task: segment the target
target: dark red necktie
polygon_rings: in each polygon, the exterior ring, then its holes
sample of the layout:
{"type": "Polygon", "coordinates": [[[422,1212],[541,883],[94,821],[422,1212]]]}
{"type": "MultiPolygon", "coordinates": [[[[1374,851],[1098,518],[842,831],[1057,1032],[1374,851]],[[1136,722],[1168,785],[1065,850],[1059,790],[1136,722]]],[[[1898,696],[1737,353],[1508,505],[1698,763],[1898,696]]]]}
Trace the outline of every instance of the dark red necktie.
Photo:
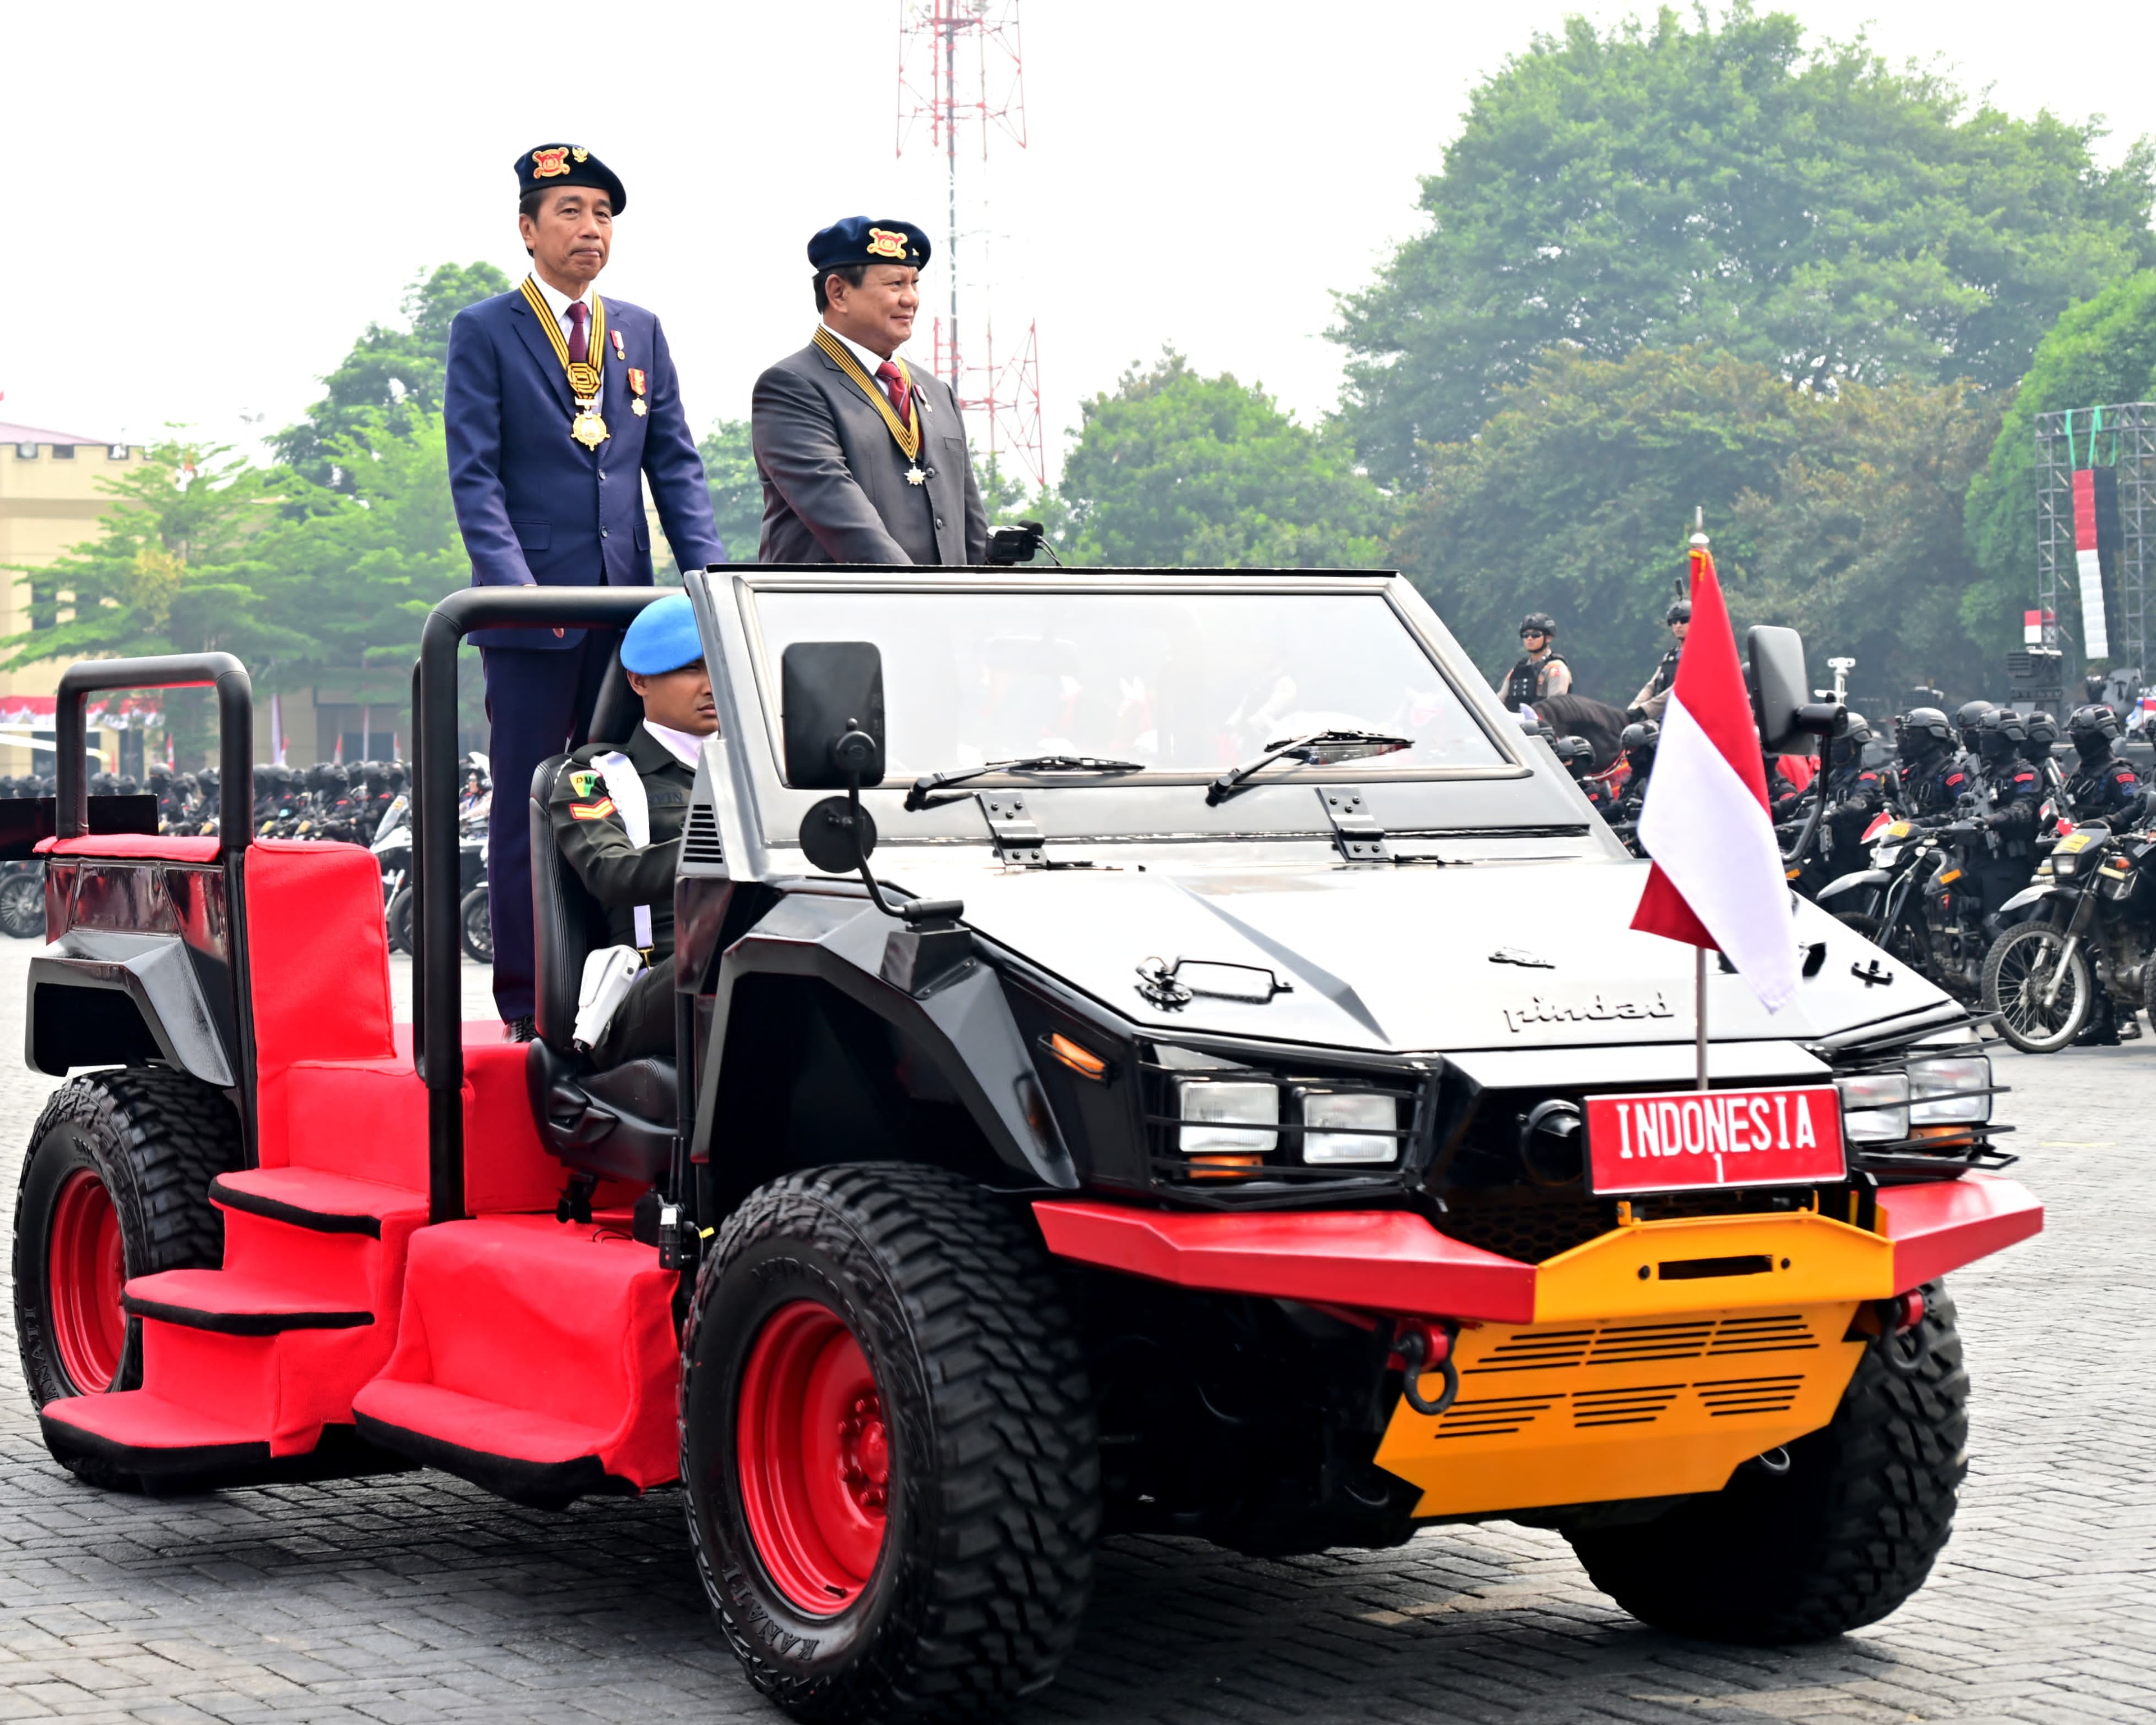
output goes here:
{"type": "Polygon", "coordinates": [[[588,344],[587,326],[589,316],[589,307],[579,300],[567,308],[572,326],[568,344],[569,358],[572,363],[583,363],[588,361],[588,344]]]}
{"type": "Polygon", "coordinates": [[[882,383],[901,424],[910,425],[911,421],[911,403],[899,371],[894,362],[886,361],[877,368],[876,376],[882,383]]]}

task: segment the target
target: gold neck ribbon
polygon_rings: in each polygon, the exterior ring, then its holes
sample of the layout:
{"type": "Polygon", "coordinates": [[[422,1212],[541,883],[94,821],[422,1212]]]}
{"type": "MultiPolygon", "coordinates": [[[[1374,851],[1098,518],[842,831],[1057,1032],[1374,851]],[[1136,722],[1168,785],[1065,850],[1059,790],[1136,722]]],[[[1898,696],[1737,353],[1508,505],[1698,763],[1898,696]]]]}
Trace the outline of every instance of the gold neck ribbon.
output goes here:
{"type": "Polygon", "coordinates": [[[603,300],[596,292],[591,293],[586,361],[572,361],[559,321],[544,296],[535,278],[528,275],[521,285],[521,292],[537,320],[566,375],[578,409],[572,434],[591,448],[608,434],[594,408],[602,391],[603,375],[598,361],[603,357],[607,331],[606,315],[603,300]],[[589,438],[580,429],[588,420],[598,428],[598,438],[589,438]]]}
{"type": "MultiPolygon", "coordinates": [[[[884,390],[865,369],[846,345],[827,326],[819,325],[812,340],[863,393],[879,412],[901,451],[910,462],[917,459],[921,440],[917,403],[909,423],[901,420],[884,390]]],[[[910,372],[903,359],[895,361],[906,398],[911,403],[912,389],[910,372]]]]}

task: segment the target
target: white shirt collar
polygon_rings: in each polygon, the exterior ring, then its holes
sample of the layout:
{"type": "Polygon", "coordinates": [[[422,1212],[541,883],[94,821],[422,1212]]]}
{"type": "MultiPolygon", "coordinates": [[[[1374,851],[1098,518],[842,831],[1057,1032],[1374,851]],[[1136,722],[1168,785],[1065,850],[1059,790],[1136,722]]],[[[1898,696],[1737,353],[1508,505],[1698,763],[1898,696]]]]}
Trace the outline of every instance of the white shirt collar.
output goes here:
{"type": "Polygon", "coordinates": [[[647,717],[643,721],[644,728],[683,764],[694,768],[696,765],[705,737],[662,726],[647,717]]]}
{"type": "Polygon", "coordinates": [[[567,329],[569,324],[568,311],[572,304],[582,302],[588,304],[590,290],[588,285],[582,295],[572,296],[562,292],[536,274],[536,270],[531,272],[531,277],[544,300],[553,313],[557,323],[567,329]]]}
{"type": "Polygon", "coordinates": [[[888,362],[881,357],[834,329],[826,321],[822,326],[844,345],[871,377],[876,376],[880,367],[888,362]]]}

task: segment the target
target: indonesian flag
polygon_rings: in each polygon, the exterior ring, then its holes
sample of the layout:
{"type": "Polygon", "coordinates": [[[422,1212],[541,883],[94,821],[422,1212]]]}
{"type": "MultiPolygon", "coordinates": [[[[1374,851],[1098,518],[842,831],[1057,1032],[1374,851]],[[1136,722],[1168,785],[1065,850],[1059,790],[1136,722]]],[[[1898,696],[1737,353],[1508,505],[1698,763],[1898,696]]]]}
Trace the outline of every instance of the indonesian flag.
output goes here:
{"type": "MultiPolygon", "coordinates": [[[[2092,469],[2079,469],[2071,475],[2076,567],[2082,613],[2085,655],[2091,659],[2108,659],[2107,620],[2101,567],[2099,530],[2095,471],[2092,469]]],[[[2093,460],[2094,436],[2092,433],[2091,446],[2093,460]]]]}
{"type": "Polygon", "coordinates": [[[1794,997],[1798,982],[1798,960],[1783,860],[1769,816],[1761,745],[1712,556],[1701,537],[1691,550],[1691,624],[1662,723],[1656,759],[1636,831],[1653,863],[1631,927],[1726,954],[1766,1008],[1776,1012],[1794,997]]]}

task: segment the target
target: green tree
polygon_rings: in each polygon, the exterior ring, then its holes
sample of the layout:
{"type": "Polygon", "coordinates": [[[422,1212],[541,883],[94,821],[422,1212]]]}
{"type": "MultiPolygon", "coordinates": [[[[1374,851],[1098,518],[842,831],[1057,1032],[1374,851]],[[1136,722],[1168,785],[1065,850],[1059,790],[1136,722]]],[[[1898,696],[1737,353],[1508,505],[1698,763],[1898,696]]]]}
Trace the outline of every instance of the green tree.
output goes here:
{"type": "Polygon", "coordinates": [[[1147,371],[1127,371],[1114,393],[1097,395],[1082,404],[1081,434],[1065,466],[1060,490],[1070,516],[1060,542],[1066,560],[1104,565],[1301,567],[1375,566],[1382,562],[1393,507],[1389,499],[1359,470],[1339,433],[1301,427],[1259,388],[1244,385],[1231,375],[1203,377],[1171,351],[1147,371]]]}
{"type": "MultiPolygon", "coordinates": [[[[2156,270],[2123,278],[2097,295],[2068,310],[2044,339],[2005,417],[1984,468],[1969,488],[1966,511],[1968,535],[1984,578],[1967,594],[1962,621],[1995,654],[2020,644],[2020,614],[2035,601],[2037,560],[2035,417],[2043,413],[2156,398],[2156,270]]],[[[2068,569],[2060,593],[2062,610],[2077,615],[2077,588],[2068,569]]],[[[2077,411],[2077,429],[2088,429],[2077,411]]]]}
{"type": "Polygon", "coordinates": [[[730,562],[752,562],[757,559],[763,505],[762,484],[753,453],[749,421],[721,419],[697,445],[705,469],[716,531],[730,562]]]}
{"type": "Polygon", "coordinates": [[[1701,8],[1689,29],[1671,9],[1600,33],[1578,17],[1512,59],[1475,91],[1461,131],[1421,191],[1430,228],[1402,246],[1370,286],[1344,299],[1335,336],[1351,352],[1345,411],[1360,454],[1381,480],[1400,481],[1420,470],[1424,444],[1464,440],[1553,345],[1616,361],[1637,346],[1711,345],[1816,388],[1897,377],[2011,384],[2059,312],[2123,272],[2156,262],[2148,219],[2156,159],[2144,141],[2108,171],[2092,158],[2096,125],[2012,117],[1965,96],[1937,73],[1891,68],[1862,41],[1808,47],[1796,18],[1738,3],[1717,25],[1701,8]]]}
{"type": "Polygon", "coordinates": [[[1695,506],[1704,506],[1717,567],[1738,625],[1771,621],[1802,627],[1818,675],[1827,655],[1851,653],[1875,702],[1928,675],[1974,691],[1977,649],[1958,626],[1958,598],[1976,575],[1958,528],[1959,499],[1996,423],[1985,395],[1960,385],[1847,386],[1835,398],[1793,390],[1771,369],[1706,350],[1638,349],[1614,363],[1560,353],[1502,398],[1499,410],[1473,442],[1440,445],[1431,453],[1431,478],[1395,540],[1397,559],[1493,680],[1517,655],[1517,621],[1528,608],[1553,613],[1581,693],[1627,701],[1666,645],[1662,613],[1680,587],[1695,506]]]}
{"type": "Polygon", "coordinates": [[[408,327],[400,329],[371,322],[342,362],[323,380],[326,393],[300,422],[269,439],[279,459],[319,485],[336,483],[339,470],[328,444],[339,437],[378,438],[383,414],[393,425],[409,414],[413,423],[442,410],[449,326],[465,306],[506,290],[511,284],[498,269],[484,262],[462,265],[445,264],[413,279],[402,305],[408,327]]]}

